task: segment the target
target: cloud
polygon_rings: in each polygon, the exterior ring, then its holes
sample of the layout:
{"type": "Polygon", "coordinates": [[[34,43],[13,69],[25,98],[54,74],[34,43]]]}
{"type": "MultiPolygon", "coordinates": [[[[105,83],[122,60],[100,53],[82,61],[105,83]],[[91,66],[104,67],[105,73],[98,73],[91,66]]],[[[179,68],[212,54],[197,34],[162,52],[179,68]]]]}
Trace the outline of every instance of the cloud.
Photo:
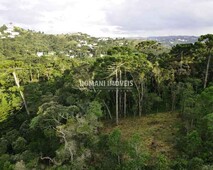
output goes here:
{"type": "Polygon", "coordinates": [[[53,3],[52,4],[50,0],[43,0],[45,1],[39,0],[28,1],[26,0],[1,0],[0,5],[1,6],[5,9],[4,10],[0,10],[0,16],[4,18],[5,21],[10,22],[27,25],[35,25],[41,23],[43,18],[45,18],[44,12],[49,12],[62,11],[66,4],[65,3],[59,4],[61,3],[55,3],[58,1],[56,1],[53,3]]]}
{"type": "Polygon", "coordinates": [[[209,0],[200,1],[198,0],[178,0],[174,1],[168,0],[160,0],[162,1],[155,0],[151,0],[147,1],[143,0],[132,0],[127,2],[127,1],[123,2],[120,6],[116,7],[111,10],[107,11],[107,21],[112,25],[117,25],[120,29],[121,32],[126,33],[131,32],[132,34],[136,34],[144,32],[150,33],[151,32],[155,33],[156,32],[163,32],[168,33],[168,30],[174,30],[180,32],[180,30],[186,32],[190,30],[191,33],[193,33],[193,30],[197,30],[198,28],[203,29],[210,27],[213,27],[213,20],[211,19],[213,16],[213,9],[212,11],[213,2],[209,0]]]}
{"type": "Polygon", "coordinates": [[[210,33],[213,28],[213,11],[211,8],[213,4],[212,0],[177,0],[173,1],[169,0],[130,0],[58,0],[35,0],[31,1],[27,0],[1,0],[0,5],[0,24],[3,24],[11,22],[17,25],[25,28],[43,31],[47,33],[57,33],[84,32],[96,36],[147,36],[154,35],[193,34],[198,35],[208,33],[210,33]]]}

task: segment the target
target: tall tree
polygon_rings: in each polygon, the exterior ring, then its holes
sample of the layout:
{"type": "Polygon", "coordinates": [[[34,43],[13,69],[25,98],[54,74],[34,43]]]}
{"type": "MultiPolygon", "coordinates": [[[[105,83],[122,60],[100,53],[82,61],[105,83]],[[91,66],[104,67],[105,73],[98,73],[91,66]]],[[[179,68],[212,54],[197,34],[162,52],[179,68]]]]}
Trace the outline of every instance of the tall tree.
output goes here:
{"type": "Polygon", "coordinates": [[[204,45],[205,51],[204,55],[207,55],[207,60],[205,74],[204,84],[204,88],[206,88],[208,82],[209,72],[210,65],[213,51],[213,34],[206,34],[208,35],[203,35],[199,38],[199,42],[203,43],[204,45]]]}

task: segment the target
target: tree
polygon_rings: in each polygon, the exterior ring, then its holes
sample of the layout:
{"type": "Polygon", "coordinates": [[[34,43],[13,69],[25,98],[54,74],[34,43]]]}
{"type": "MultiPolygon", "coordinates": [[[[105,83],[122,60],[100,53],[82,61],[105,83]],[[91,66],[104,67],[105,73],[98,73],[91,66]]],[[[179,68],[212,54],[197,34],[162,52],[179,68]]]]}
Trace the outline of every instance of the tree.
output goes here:
{"type": "Polygon", "coordinates": [[[128,57],[129,61],[126,71],[127,69],[132,78],[136,89],[136,95],[137,99],[135,98],[138,104],[138,115],[141,116],[142,114],[143,103],[145,91],[145,86],[146,78],[147,78],[150,71],[152,67],[152,64],[147,60],[145,55],[138,55],[134,56],[128,57]]]}
{"type": "Polygon", "coordinates": [[[213,51],[213,35],[211,34],[206,34],[208,35],[203,35],[199,38],[199,42],[203,43],[204,47],[205,50],[204,55],[207,55],[206,72],[205,70],[204,88],[206,88],[208,82],[209,72],[210,65],[213,51]]]}
{"type": "Polygon", "coordinates": [[[143,41],[139,43],[135,46],[136,49],[141,52],[150,56],[154,55],[155,56],[168,51],[168,49],[164,46],[158,42],[157,41],[149,40],[145,40],[147,41],[143,41]]]}

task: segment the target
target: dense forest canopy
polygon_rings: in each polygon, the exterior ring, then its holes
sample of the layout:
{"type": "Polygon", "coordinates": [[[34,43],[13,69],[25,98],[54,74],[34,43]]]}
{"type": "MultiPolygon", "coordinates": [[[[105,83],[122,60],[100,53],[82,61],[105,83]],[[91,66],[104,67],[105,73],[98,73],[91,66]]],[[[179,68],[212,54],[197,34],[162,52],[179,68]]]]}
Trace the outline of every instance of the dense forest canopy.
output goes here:
{"type": "MultiPolygon", "coordinates": [[[[159,170],[174,169],[178,170],[187,169],[213,169],[213,163],[213,42],[213,34],[201,35],[195,43],[179,44],[170,47],[153,40],[147,40],[116,38],[96,38],[83,33],[52,35],[23,29],[18,27],[8,27],[4,25],[0,29],[0,169],[4,170],[15,169],[104,169],[154,169],[159,170]],[[165,152],[150,151],[143,143],[145,139],[139,134],[132,132],[133,136],[123,139],[120,121],[141,120],[147,116],[152,115],[157,116],[163,113],[179,119],[176,123],[177,131],[172,142],[174,145],[175,155],[165,152]],[[134,86],[128,90],[116,88],[111,90],[103,89],[80,88],[79,80],[133,81],[134,86]],[[109,125],[115,128],[108,133],[104,133],[109,125]]],[[[149,146],[156,149],[159,141],[154,137],[149,146]]],[[[152,127],[157,120],[148,126],[152,127]]],[[[128,123],[129,128],[134,124],[128,123]]]]}

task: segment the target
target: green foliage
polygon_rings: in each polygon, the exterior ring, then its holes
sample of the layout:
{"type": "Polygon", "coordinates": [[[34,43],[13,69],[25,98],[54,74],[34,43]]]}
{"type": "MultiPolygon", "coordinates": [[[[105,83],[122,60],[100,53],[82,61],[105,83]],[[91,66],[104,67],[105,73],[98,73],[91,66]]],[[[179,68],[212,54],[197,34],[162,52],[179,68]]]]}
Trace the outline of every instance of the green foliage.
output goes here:
{"type": "Polygon", "coordinates": [[[170,169],[169,164],[169,160],[166,158],[167,157],[161,154],[157,156],[157,159],[155,167],[157,170],[166,170],[170,169]]]}
{"type": "Polygon", "coordinates": [[[213,113],[209,113],[211,114],[207,114],[207,115],[203,117],[202,124],[202,132],[205,133],[207,138],[208,138],[208,137],[213,139],[213,125],[212,127],[213,123],[213,113]]]}
{"type": "Polygon", "coordinates": [[[198,111],[200,111],[202,115],[207,115],[205,114],[212,113],[213,111],[213,107],[212,109],[213,103],[213,86],[211,86],[207,88],[201,93],[199,100],[199,106],[200,110],[198,111]]]}
{"type": "Polygon", "coordinates": [[[180,157],[182,158],[177,158],[176,160],[172,162],[173,166],[172,164],[172,169],[179,170],[183,170],[187,169],[188,161],[185,157],[180,157]]]}
{"type": "Polygon", "coordinates": [[[109,136],[109,138],[108,142],[109,148],[112,154],[117,155],[117,156],[122,153],[123,146],[121,142],[121,132],[117,129],[113,131],[109,136]]]}
{"type": "Polygon", "coordinates": [[[5,154],[7,150],[8,142],[6,139],[2,138],[0,140],[0,154],[5,154]]]}
{"type": "Polygon", "coordinates": [[[151,40],[146,40],[148,41],[143,41],[139,43],[136,45],[136,49],[137,49],[143,53],[151,55],[153,54],[155,55],[159,55],[159,54],[167,51],[167,48],[163,46],[159,43],[155,41],[151,40]]]}
{"type": "Polygon", "coordinates": [[[102,111],[100,103],[96,101],[92,101],[94,102],[91,102],[87,111],[87,114],[91,115],[95,114],[94,115],[99,118],[100,117],[102,116],[102,111]]]}
{"type": "Polygon", "coordinates": [[[107,54],[110,55],[131,55],[133,53],[133,49],[129,48],[131,47],[125,46],[122,46],[118,47],[114,47],[110,49],[108,49],[107,54]]]}
{"type": "Polygon", "coordinates": [[[211,168],[213,156],[211,150],[213,150],[213,107],[212,67],[206,68],[210,66],[212,56],[213,36],[209,34],[201,36],[197,43],[177,45],[170,49],[155,41],[144,41],[120,39],[99,39],[82,33],[74,34],[50,35],[14,27],[14,31],[20,34],[14,38],[10,38],[3,32],[8,28],[4,25],[0,29],[1,34],[7,38],[0,40],[0,169],[84,169],[160,169],[200,169],[211,168]],[[146,113],[155,113],[160,111],[180,112],[180,117],[182,121],[177,142],[178,158],[174,161],[162,154],[152,155],[145,148],[142,143],[141,135],[135,135],[127,139],[123,139],[120,130],[116,130],[107,135],[102,135],[102,121],[109,117],[113,120],[116,115],[120,119],[138,115],[141,116],[146,113]],[[128,91],[119,90],[116,96],[115,90],[83,89],[79,87],[79,80],[85,81],[92,80],[104,80],[108,81],[123,80],[133,81],[133,88],[128,91]],[[12,75],[15,71],[18,80],[12,75]],[[27,109],[31,112],[27,115],[27,109]]]}
{"type": "Polygon", "coordinates": [[[204,165],[202,168],[202,170],[209,170],[213,169],[213,165],[204,165]]]}
{"type": "Polygon", "coordinates": [[[14,88],[10,88],[7,92],[6,90],[0,89],[0,122],[6,120],[10,113],[11,112],[14,110],[16,110],[20,109],[21,101],[20,97],[17,94],[17,88],[13,87],[14,88]]]}
{"type": "Polygon", "coordinates": [[[201,144],[201,140],[202,141],[197,131],[194,131],[190,132],[188,135],[187,133],[186,140],[186,144],[185,149],[186,153],[190,155],[191,156],[198,155],[201,144]]]}
{"type": "Polygon", "coordinates": [[[204,161],[201,159],[197,157],[195,157],[189,161],[188,169],[189,167],[189,169],[200,170],[202,168],[204,161]]]}
{"type": "Polygon", "coordinates": [[[26,142],[27,142],[24,138],[20,137],[18,137],[18,139],[14,142],[12,144],[13,148],[16,153],[22,152],[26,150],[26,142]]]}
{"type": "Polygon", "coordinates": [[[132,136],[128,142],[126,151],[129,158],[127,159],[129,160],[125,160],[124,167],[124,169],[146,169],[146,168],[148,164],[149,159],[150,161],[150,156],[146,150],[144,148],[141,143],[141,137],[137,134],[136,134],[132,136]]]}
{"type": "Polygon", "coordinates": [[[211,151],[213,148],[213,125],[212,127],[213,121],[213,114],[211,113],[203,117],[202,121],[201,119],[200,132],[203,139],[203,157],[204,159],[210,161],[208,162],[212,162],[213,161],[212,156],[213,158],[213,153],[211,151]]]}
{"type": "Polygon", "coordinates": [[[6,166],[7,168],[9,161],[10,163],[10,155],[8,154],[1,154],[0,157],[0,169],[6,170],[6,166]]]}
{"type": "Polygon", "coordinates": [[[7,160],[4,164],[3,170],[14,170],[14,166],[8,161],[7,160]]]}

